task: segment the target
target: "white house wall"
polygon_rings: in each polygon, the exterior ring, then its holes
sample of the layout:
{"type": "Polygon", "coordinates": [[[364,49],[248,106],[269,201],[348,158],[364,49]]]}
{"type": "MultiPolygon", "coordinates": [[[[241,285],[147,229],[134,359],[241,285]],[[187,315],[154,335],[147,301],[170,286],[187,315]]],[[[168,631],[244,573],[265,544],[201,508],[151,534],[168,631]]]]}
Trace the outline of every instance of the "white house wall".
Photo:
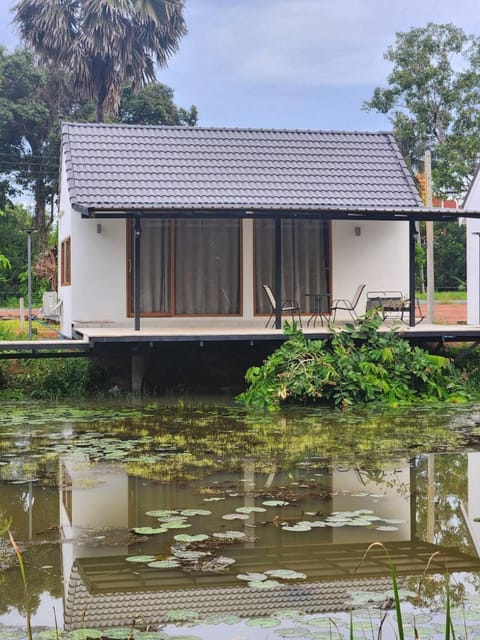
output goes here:
{"type": "MultiPolygon", "coordinates": [[[[409,288],[409,223],[392,221],[334,221],[332,225],[332,298],[342,298],[350,300],[359,284],[367,284],[357,309],[358,313],[364,313],[366,306],[366,295],[367,291],[398,290],[407,295],[409,288]]],[[[339,311],[337,319],[349,317],[348,312],[342,315],[339,311]]]]}
{"type": "MultiPolygon", "coordinates": [[[[72,286],[60,287],[59,294],[63,302],[62,311],[62,334],[71,335],[72,324],[109,326],[110,323],[125,326],[133,326],[133,318],[127,317],[126,220],[85,219],[76,211],[71,211],[64,193],[61,197],[61,214],[59,227],[60,241],[71,235],[71,270],[72,286]]],[[[407,294],[409,279],[408,275],[409,255],[408,222],[370,221],[333,221],[332,226],[331,255],[332,259],[331,280],[333,298],[351,299],[358,284],[365,283],[366,289],[357,309],[360,314],[365,311],[366,292],[370,290],[400,290],[407,294]],[[357,226],[360,230],[360,236],[354,232],[357,226]]],[[[242,256],[243,322],[264,326],[265,318],[255,318],[253,313],[254,279],[253,247],[254,243],[253,221],[244,219],[242,229],[242,256]]],[[[163,326],[190,326],[211,325],[212,319],[193,317],[178,318],[142,318],[142,327],[163,326]]],[[[215,324],[219,326],[238,326],[239,317],[215,317],[215,324]]]]}
{"type": "MultiPolygon", "coordinates": [[[[479,280],[480,268],[479,260],[480,252],[480,236],[475,234],[480,233],[480,220],[467,218],[466,229],[466,244],[467,292],[467,324],[480,324],[480,301],[479,296],[480,284],[479,280]]],[[[480,208],[480,178],[478,173],[477,173],[464,206],[464,210],[473,210],[478,211],[480,208]]]]}
{"type": "MultiPolygon", "coordinates": [[[[60,273],[61,266],[60,262],[61,258],[61,243],[67,238],[71,237],[71,208],[67,186],[65,166],[64,158],[62,157],[61,177],[60,186],[61,184],[59,203],[58,238],[58,250],[59,272],[60,273]]],[[[60,309],[60,316],[61,320],[60,327],[61,333],[67,337],[71,337],[72,318],[72,290],[71,286],[62,286],[61,281],[61,277],[58,278],[58,296],[61,304],[60,309]]]]}

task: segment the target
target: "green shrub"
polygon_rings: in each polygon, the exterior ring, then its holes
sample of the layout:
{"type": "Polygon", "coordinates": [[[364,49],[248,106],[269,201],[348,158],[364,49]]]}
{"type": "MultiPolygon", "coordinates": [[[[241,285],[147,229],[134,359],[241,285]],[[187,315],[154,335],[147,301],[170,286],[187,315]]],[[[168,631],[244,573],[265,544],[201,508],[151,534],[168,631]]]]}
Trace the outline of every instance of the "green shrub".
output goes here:
{"type": "Polygon", "coordinates": [[[62,358],[29,360],[20,360],[3,368],[3,383],[2,396],[12,398],[25,397],[43,399],[57,399],[67,397],[71,398],[85,396],[92,392],[98,382],[99,374],[97,368],[90,359],[81,357],[76,358],[62,358]]]}
{"type": "Polygon", "coordinates": [[[421,399],[437,400],[462,399],[467,397],[466,387],[459,373],[448,358],[429,354],[423,349],[413,346],[393,331],[384,332],[378,331],[381,321],[378,315],[366,315],[355,324],[348,324],[341,329],[334,329],[331,338],[324,340],[308,340],[296,325],[286,325],[285,332],[290,338],[267,358],[261,367],[252,367],[246,372],[247,390],[237,398],[248,406],[263,408],[275,407],[283,401],[291,400],[299,402],[321,402],[344,408],[358,403],[385,402],[392,404],[417,402],[421,399]]]}

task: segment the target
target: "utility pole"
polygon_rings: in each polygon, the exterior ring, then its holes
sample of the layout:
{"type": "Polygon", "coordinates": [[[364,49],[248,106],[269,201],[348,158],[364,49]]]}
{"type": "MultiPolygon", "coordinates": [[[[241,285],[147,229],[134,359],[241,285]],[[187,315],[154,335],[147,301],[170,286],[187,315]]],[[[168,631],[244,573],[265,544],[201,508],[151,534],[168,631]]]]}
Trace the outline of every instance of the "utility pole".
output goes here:
{"type": "MultiPolygon", "coordinates": [[[[426,223],[426,252],[427,274],[427,322],[434,323],[434,309],[435,305],[434,296],[435,289],[434,280],[434,234],[433,221],[429,220],[426,223]]],[[[424,170],[426,195],[425,202],[427,208],[432,208],[433,204],[432,191],[431,158],[431,152],[426,149],[424,157],[424,170]]]]}

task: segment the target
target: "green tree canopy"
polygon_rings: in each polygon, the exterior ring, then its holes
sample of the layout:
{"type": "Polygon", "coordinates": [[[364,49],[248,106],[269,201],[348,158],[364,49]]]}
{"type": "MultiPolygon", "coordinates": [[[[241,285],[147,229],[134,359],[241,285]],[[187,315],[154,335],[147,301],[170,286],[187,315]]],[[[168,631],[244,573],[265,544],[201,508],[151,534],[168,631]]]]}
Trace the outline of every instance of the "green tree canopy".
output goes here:
{"type": "MultiPolygon", "coordinates": [[[[73,89],[67,73],[60,69],[43,68],[38,66],[32,53],[24,49],[9,53],[0,46],[0,209],[4,208],[21,189],[31,192],[34,197],[34,215],[32,224],[41,231],[40,243],[45,249],[49,226],[53,217],[53,207],[57,189],[60,147],[60,124],[62,120],[85,121],[95,120],[95,106],[92,101],[78,96],[73,89]]],[[[111,120],[131,124],[195,125],[197,121],[197,110],[193,105],[189,110],[178,107],[175,103],[172,89],[160,83],[153,83],[135,93],[131,84],[124,87],[121,94],[120,114],[111,120]]]]}
{"type": "Polygon", "coordinates": [[[45,230],[48,225],[46,218],[47,204],[52,205],[57,183],[58,167],[59,131],[60,119],[69,109],[73,99],[66,76],[59,71],[55,72],[40,68],[36,65],[32,53],[24,49],[9,53],[0,47],[0,172],[8,181],[8,187],[4,194],[2,205],[6,204],[7,196],[11,198],[15,192],[15,187],[31,191],[34,195],[35,208],[34,215],[34,225],[41,230],[45,230]]]}
{"type": "Polygon", "coordinates": [[[388,87],[376,87],[372,98],[363,105],[366,110],[373,110],[389,115],[397,141],[407,162],[415,173],[423,167],[424,152],[428,148],[432,153],[432,170],[434,193],[444,197],[459,196],[464,193],[474,172],[480,151],[480,43],[478,39],[465,34],[463,30],[451,24],[438,24],[430,23],[425,26],[396,34],[395,44],[387,50],[384,57],[394,65],[387,79],[388,87]]]}
{"type": "Polygon", "coordinates": [[[70,73],[76,87],[82,95],[93,100],[96,106],[96,120],[102,122],[106,113],[118,113],[122,85],[129,83],[136,87],[143,86],[155,80],[155,64],[166,66],[168,59],[178,48],[180,39],[187,33],[183,15],[183,0],[20,0],[15,6],[15,21],[25,42],[31,46],[43,64],[56,68],[60,67],[70,73]]]}

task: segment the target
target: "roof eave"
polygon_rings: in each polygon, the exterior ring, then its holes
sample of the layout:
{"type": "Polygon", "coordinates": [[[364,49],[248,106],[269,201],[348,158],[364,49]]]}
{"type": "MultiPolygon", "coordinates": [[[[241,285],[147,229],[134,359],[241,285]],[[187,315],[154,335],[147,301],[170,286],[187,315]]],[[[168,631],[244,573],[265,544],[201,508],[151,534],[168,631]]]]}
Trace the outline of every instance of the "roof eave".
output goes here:
{"type": "Polygon", "coordinates": [[[471,211],[459,209],[453,209],[418,207],[335,207],[329,206],[295,207],[235,207],[227,206],[223,207],[215,206],[206,207],[176,206],[169,207],[161,206],[144,206],[134,207],[130,205],[111,206],[101,205],[96,206],[77,204],[73,206],[83,217],[94,218],[130,218],[139,216],[144,217],[167,217],[186,218],[190,217],[237,218],[269,218],[273,217],[296,218],[319,218],[345,220],[351,219],[360,220],[379,220],[450,221],[462,218],[480,218],[480,211],[471,211]]]}

